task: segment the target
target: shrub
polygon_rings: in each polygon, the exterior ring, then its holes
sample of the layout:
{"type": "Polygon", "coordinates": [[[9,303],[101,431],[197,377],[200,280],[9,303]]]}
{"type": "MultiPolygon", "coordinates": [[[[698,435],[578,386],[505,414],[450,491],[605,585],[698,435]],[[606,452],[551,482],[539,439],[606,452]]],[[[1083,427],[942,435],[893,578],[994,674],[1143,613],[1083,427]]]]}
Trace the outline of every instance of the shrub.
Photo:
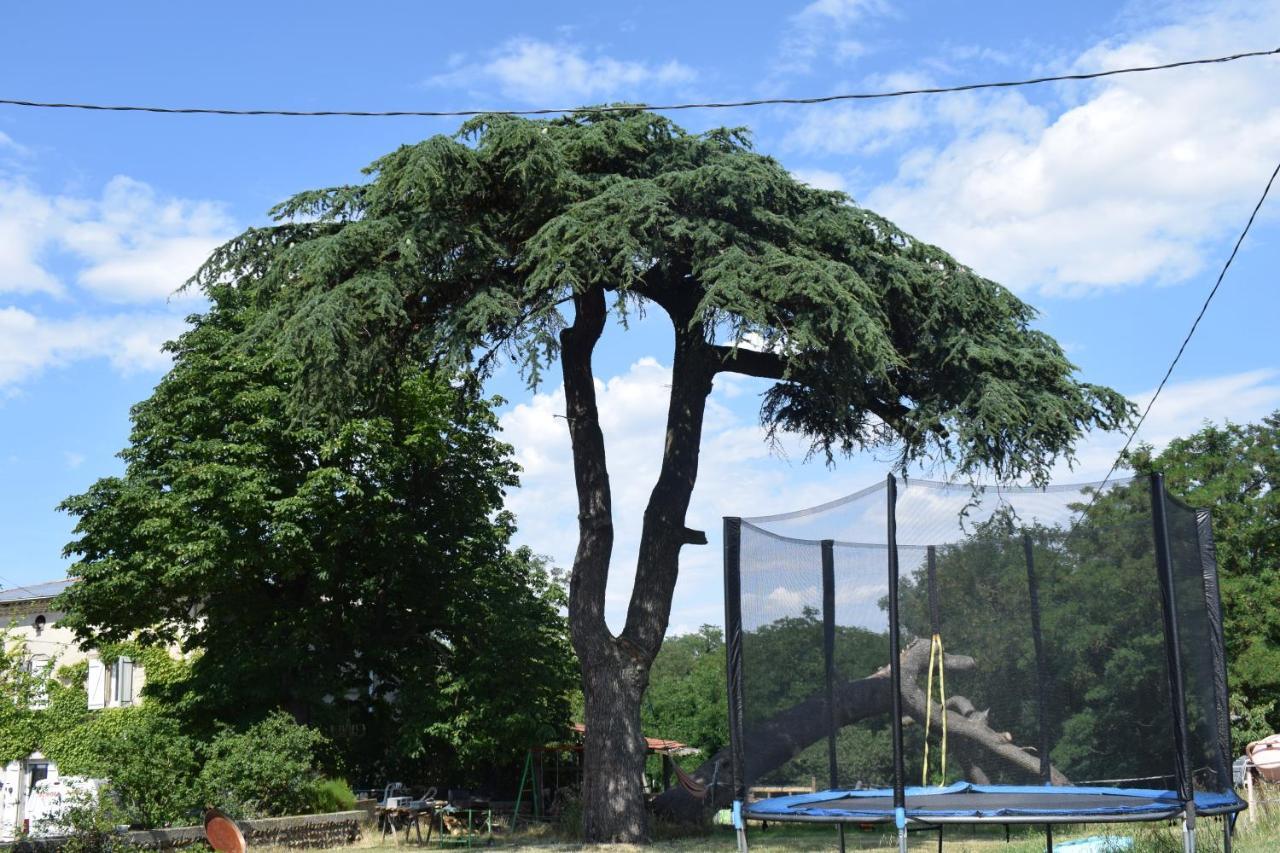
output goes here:
{"type": "Polygon", "coordinates": [[[356,797],[344,778],[325,778],[317,781],[312,788],[312,810],[316,813],[324,813],[351,810],[355,808],[356,797]]]}
{"type": "Polygon", "coordinates": [[[316,787],[321,777],[316,768],[318,752],[328,741],[314,729],[298,724],[287,714],[277,712],[243,732],[224,730],[215,736],[206,749],[206,763],[200,774],[201,787],[209,803],[238,818],[264,817],[306,813],[316,802],[316,787]]]}
{"type": "Polygon", "coordinates": [[[97,796],[81,791],[64,798],[61,807],[53,814],[42,822],[41,831],[45,834],[63,835],[67,838],[58,848],[61,853],[140,853],[140,849],[131,844],[118,830],[119,826],[129,821],[117,801],[105,794],[97,796]]]}

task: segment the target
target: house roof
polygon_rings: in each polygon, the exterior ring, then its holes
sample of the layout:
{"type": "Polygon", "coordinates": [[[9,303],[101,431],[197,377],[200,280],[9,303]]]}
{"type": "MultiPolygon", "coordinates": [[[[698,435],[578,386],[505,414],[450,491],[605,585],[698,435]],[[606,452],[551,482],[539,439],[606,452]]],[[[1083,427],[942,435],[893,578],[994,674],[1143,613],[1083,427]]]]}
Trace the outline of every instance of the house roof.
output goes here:
{"type": "Polygon", "coordinates": [[[55,597],[73,583],[75,579],[66,578],[58,580],[41,582],[22,586],[14,585],[0,590],[0,604],[41,600],[55,597]]]}

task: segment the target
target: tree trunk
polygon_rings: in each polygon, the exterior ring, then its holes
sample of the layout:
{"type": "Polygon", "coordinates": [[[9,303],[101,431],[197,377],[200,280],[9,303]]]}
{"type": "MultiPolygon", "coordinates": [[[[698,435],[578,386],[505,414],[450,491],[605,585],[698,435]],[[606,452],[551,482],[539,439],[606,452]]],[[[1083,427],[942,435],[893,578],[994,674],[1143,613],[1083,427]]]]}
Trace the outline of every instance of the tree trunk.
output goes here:
{"type": "Polygon", "coordinates": [[[585,719],[584,768],[582,797],[584,837],[596,843],[636,843],[647,839],[647,816],[643,788],[646,749],[641,727],[641,699],[647,682],[648,668],[624,661],[620,650],[602,660],[582,663],[585,719]]]}
{"type": "Polygon", "coordinates": [[[646,508],[639,547],[636,577],[623,631],[615,637],[609,630],[603,613],[613,538],[610,487],[590,359],[607,315],[605,296],[597,287],[575,296],[575,322],[561,333],[561,358],[579,509],[579,541],[570,582],[570,633],[582,667],[585,708],[583,832],[586,842],[633,843],[647,841],[647,817],[643,789],[645,750],[640,727],[640,707],[650,668],[666,632],[678,569],[678,555],[683,545],[707,540],[683,525],[696,476],[703,418],[716,367],[702,327],[690,323],[692,305],[662,300],[674,323],[676,340],[664,451],[660,472],[646,508]]]}

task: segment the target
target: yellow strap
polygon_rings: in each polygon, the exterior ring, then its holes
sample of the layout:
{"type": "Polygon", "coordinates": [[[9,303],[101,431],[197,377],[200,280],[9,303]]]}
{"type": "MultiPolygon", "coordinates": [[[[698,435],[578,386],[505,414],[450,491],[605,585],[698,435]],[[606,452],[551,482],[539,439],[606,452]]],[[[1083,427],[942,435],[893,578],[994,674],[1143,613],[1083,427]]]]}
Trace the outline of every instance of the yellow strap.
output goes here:
{"type": "Polygon", "coordinates": [[[926,717],[924,735],[924,747],[922,777],[922,786],[928,786],[929,748],[929,736],[931,721],[934,663],[938,637],[935,633],[932,637],[927,679],[926,702],[926,717]]]}
{"type": "Polygon", "coordinates": [[[935,662],[937,666],[941,712],[941,726],[942,730],[940,768],[941,779],[939,784],[945,784],[946,774],[947,730],[944,653],[942,640],[940,634],[933,634],[931,642],[930,657],[927,680],[926,707],[926,722],[924,734],[924,757],[922,773],[922,785],[928,786],[929,764],[929,734],[931,727],[933,696],[933,681],[935,662]]]}
{"type": "Polygon", "coordinates": [[[945,658],[942,640],[939,634],[937,637],[938,653],[939,691],[942,720],[942,730],[941,751],[940,772],[941,776],[939,784],[942,785],[946,783],[947,739],[947,725],[945,679],[945,658]]]}

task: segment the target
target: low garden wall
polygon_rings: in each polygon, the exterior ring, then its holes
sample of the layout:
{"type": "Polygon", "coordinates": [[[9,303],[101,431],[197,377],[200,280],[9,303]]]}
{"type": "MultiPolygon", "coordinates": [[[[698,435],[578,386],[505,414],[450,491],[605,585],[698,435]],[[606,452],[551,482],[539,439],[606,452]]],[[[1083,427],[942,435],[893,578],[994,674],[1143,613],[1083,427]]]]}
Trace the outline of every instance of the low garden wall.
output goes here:
{"type": "MultiPolygon", "coordinates": [[[[360,838],[362,829],[369,816],[365,809],[352,811],[237,821],[249,848],[264,847],[311,849],[351,845],[360,838]]],[[[150,850],[167,851],[198,845],[205,848],[203,825],[127,832],[122,835],[130,845],[150,850]]],[[[25,841],[15,846],[16,853],[42,853],[56,850],[66,842],[66,838],[50,837],[25,841]]]]}

